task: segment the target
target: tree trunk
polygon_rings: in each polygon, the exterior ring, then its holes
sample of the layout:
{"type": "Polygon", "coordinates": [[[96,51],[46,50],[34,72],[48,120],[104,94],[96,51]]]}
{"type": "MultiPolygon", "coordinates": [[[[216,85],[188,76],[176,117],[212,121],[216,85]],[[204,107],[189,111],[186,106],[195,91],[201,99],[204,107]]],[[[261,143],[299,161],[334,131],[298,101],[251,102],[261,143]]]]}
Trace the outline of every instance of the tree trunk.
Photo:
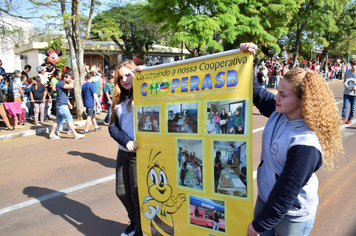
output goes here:
{"type": "Polygon", "coordinates": [[[296,65],[296,60],[298,56],[299,52],[300,42],[301,35],[303,24],[299,29],[297,25],[296,39],[294,47],[293,60],[293,67],[292,65],[293,69],[296,65]]]}
{"type": "MultiPolygon", "coordinates": [[[[72,0],[71,18],[63,18],[64,24],[64,28],[66,33],[66,37],[69,45],[72,68],[73,77],[75,81],[74,86],[74,94],[76,105],[76,109],[77,119],[82,119],[82,114],[84,110],[81,95],[81,89],[84,82],[85,74],[84,55],[85,45],[89,35],[93,13],[94,7],[94,0],[91,0],[90,11],[88,19],[87,28],[84,36],[82,40],[81,38],[79,24],[80,26],[80,0],[72,0]]],[[[62,16],[66,16],[67,15],[66,11],[65,0],[60,1],[61,4],[62,16]]]]}

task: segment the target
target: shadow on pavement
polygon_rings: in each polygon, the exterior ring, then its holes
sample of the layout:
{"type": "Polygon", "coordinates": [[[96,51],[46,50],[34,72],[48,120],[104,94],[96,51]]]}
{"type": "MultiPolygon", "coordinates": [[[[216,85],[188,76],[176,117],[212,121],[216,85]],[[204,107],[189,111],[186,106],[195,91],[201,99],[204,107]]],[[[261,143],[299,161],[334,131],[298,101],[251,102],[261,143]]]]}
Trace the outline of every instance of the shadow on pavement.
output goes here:
{"type": "Polygon", "coordinates": [[[114,168],[116,168],[116,160],[101,156],[97,155],[93,153],[88,153],[76,151],[69,151],[68,154],[71,155],[76,156],[80,156],[86,159],[94,162],[98,162],[100,164],[105,167],[114,168]]]}
{"type": "Polygon", "coordinates": [[[24,188],[23,193],[29,197],[38,199],[41,205],[54,215],[58,215],[68,223],[74,227],[76,227],[78,231],[87,236],[101,236],[119,235],[119,232],[123,232],[127,226],[127,225],[117,222],[111,220],[103,219],[96,215],[92,212],[91,208],[77,201],[75,201],[67,197],[65,193],[56,191],[51,189],[40,187],[31,186],[24,188]]]}

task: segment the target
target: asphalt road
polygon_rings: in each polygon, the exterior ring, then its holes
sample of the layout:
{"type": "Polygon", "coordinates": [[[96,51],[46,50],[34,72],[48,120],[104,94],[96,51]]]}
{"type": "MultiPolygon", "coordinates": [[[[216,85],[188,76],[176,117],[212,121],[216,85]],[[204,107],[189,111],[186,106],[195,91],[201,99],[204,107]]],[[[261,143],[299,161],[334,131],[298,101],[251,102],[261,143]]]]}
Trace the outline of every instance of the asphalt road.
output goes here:
{"type": "MultiPolygon", "coordinates": [[[[87,235],[91,236],[104,235],[119,235],[126,228],[128,221],[125,210],[115,195],[114,180],[117,146],[115,142],[109,137],[106,126],[103,130],[86,136],[83,140],[73,140],[72,136],[62,133],[63,138],[59,140],[47,140],[47,134],[0,141],[0,190],[0,235],[34,235],[38,236],[47,235],[87,235]]],[[[320,203],[311,236],[331,235],[352,236],[356,235],[356,200],[355,196],[356,162],[354,151],[356,126],[354,123],[345,127],[344,138],[345,156],[339,163],[335,172],[320,170],[317,173],[320,182],[319,191],[320,203]]],[[[262,131],[267,119],[259,114],[254,107],[253,114],[253,163],[255,171],[259,162],[262,131]]],[[[330,83],[340,110],[342,105],[342,81],[330,83]]],[[[254,193],[257,194],[256,185],[254,180],[254,193]]]]}

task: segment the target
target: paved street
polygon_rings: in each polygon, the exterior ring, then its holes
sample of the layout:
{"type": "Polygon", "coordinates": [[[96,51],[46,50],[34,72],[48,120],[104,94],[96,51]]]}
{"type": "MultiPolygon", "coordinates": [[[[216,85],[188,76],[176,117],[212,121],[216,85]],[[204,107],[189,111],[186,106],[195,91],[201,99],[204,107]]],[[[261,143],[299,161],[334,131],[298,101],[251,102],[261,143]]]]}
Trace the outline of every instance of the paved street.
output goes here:
{"type": "MultiPolygon", "coordinates": [[[[126,227],[128,220],[125,210],[115,195],[114,179],[117,145],[108,134],[107,127],[103,126],[103,130],[87,135],[83,140],[75,140],[63,131],[61,140],[48,140],[48,134],[40,134],[0,141],[1,156],[0,161],[0,235],[34,235],[38,236],[47,235],[119,235],[126,227]]],[[[320,183],[319,191],[320,203],[315,224],[311,236],[331,235],[352,236],[356,235],[356,197],[355,199],[356,160],[354,152],[356,127],[355,121],[350,125],[345,126],[344,139],[345,155],[334,172],[319,170],[317,173],[320,183]]],[[[259,114],[254,107],[253,124],[253,162],[255,171],[259,162],[260,155],[262,131],[267,119],[259,114]]],[[[335,81],[329,84],[333,91],[340,110],[342,105],[342,81],[335,81]]],[[[257,192],[254,180],[254,191],[256,197],[257,192]]],[[[244,231],[237,235],[245,235],[244,231]]],[[[83,131],[81,126],[78,131],[83,131]]]]}

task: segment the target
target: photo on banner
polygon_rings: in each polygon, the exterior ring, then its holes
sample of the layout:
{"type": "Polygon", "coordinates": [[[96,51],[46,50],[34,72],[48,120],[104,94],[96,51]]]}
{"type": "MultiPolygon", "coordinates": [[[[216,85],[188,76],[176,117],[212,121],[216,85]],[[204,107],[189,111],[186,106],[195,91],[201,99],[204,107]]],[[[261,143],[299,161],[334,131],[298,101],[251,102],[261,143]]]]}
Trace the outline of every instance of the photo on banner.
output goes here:
{"type": "Polygon", "coordinates": [[[225,217],[226,216],[225,209],[225,201],[223,201],[211,198],[201,197],[193,195],[189,195],[190,213],[190,224],[200,227],[222,232],[226,232],[225,217]]]}
{"type": "Polygon", "coordinates": [[[223,101],[207,101],[206,128],[206,134],[245,134],[246,112],[245,100],[227,100],[223,101]]]}
{"type": "Polygon", "coordinates": [[[203,156],[204,156],[203,151],[203,144],[202,140],[182,139],[177,139],[178,155],[178,164],[177,166],[178,170],[177,172],[179,177],[178,185],[184,187],[190,188],[198,190],[203,190],[203,174],[202,169],[204,165],[203,156]]]}
{"type": "Polygon", "coordinates": [[[214,174],[214,192],[220,194],[228,195],[236,197],[247,197],[246,161],[246,142],[242,141],[225,141],[213,140],[213,153],[215,154],[213,162],[214,174]]]}
{"type": "Polygon", "coordinates": [[[167,104],[167,115],[168,119],[167,121],[168,133],[192,133],[196,134],[198,131],[198,104],[199,103],[196,102],[192,103],[185,103],[167,104]]]}
{"type": "Polygon", "coordinates": [[[138,106],[136,108],[138,120],[137,124],[138,126],[137,130],[140,132],[160,132],[160,107],[158,106],[138,106]]]}
{"type": "Polygon", "coordinates": [[[253,56],[248,53],[243,53],[238,50],[224,52],[161,65],[144,68],[141,72],[135,72],[134,88],[135,108],[135,131],[137,146],[137,172],[142,231],[146,235],[167,235],[186,236],[188,231],[191,236],[207,235],[234,236],[245,235],[247,226],[253,219],[253,209],[254,205],[252,181],[252,80],[253,56]]]}

